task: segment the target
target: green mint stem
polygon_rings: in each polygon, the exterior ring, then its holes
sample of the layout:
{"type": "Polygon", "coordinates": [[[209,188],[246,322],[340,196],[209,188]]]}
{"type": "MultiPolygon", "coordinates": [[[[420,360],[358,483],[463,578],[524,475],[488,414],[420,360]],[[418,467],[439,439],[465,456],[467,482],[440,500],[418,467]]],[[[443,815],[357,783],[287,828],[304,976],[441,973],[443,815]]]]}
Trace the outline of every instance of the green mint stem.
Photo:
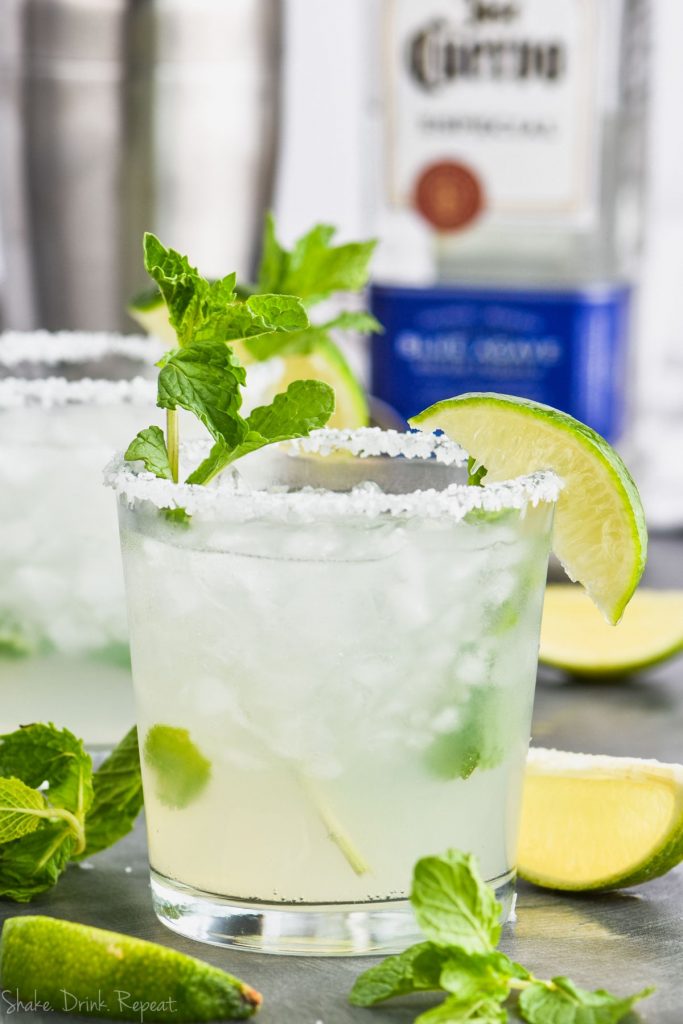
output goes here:
{"type": "Polygon", "coordinates": [[[173,482],[177,483],[179,476],[179,444],[178,421],[178,414],[176,409],[167,409],[166,414],[167,440],[167,447],[173,482]]]}
{"type": "Polygon", "coordinates": [[[313,804],[328,832],[329,837],[338,847],[356,875],[362,876],[370,872],[370,866],[358,850],[339,820],[327,802],[320,793],[317,786],[306,776],[297,771],[297,779],[313,804]]]}
{"type": "Polygon", "coordinates": [[[32,810],[31,813],[38,817],[43,817],[51,820],[56,819],[60,819],[66,822],[74,834],[76,841],[76,847],[73,851],[75,855],[82,853],[85,848],[85,832],[83,822],[74,814],[66,809],[57,807],[44,810],[32,810]]]}
{"type": "Polygon", "coordinates": [[[531,974],[528,979],[509,979],[509,986],[510,990],[522,991],[535,984],[539,984],[553,991],[558,987],[551,981],[542,980],[531,974]]]}

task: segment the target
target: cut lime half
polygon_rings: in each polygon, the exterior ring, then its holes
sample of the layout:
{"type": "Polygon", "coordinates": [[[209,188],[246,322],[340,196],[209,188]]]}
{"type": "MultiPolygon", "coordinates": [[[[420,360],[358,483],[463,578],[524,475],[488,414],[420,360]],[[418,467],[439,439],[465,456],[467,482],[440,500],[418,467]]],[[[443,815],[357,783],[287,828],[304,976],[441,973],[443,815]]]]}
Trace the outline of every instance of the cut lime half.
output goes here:
{"type": "MultiPolygon", "coordinates": [[[[367,425],[369,421],[369,407],[365,391],[340,349],[328,340],[318,337],[312,344],[311,351],[304,354],[287,354],[277,358],[282,366],[281,376],[269,386],[268,392],[261,400],[264,404],[272,400],[275,394],[285,391],[291,381],[305,379],[318,379],[332,386],[335,392],[335,410],[327,427],[353,429],[367,425]]],[[[169,323],[165,304],[158,290],[150,290],[135,298],[128,307],[129,314],[146,332],[155,335],[171,348],[177,344],[175,333],[169,323]]],[[[233,347],[241,362],[246,366],[254,360],[241,342],[234,342],[233,347]]]]}
{"type": "Polygon", "coordinates": [[[683,860],[683,766],[633,758],[589,755],[537,748],[529,751],[524,788],[517,870],[524,879],[543,887],[566,890],[609,890],[638,884],[663,875],[683,860]]]}
{"type": "Polygon", "coordinates": [[[411,426],[433,431],[440,429],[464,447],[488,472],[484,483],[499,481],[551,468],[565,481],[556,510],[553,549],[571,579],[579,581],[612,625],[619,620],[640,579],[646,560],[647,537],[644,515],[637,489],[621,458],[608,443],[594,431],[568,415],[550,407],[516,397],[487,393],[472,393],[439,402],[410,420],[411,426]]]}
{"type": "Polygon", "coordinates": [[[559,584],[547,586],[544,606],[539,658],[542,662],[578,676],[619,676],[657,664],[683,650],[683,591],[638,588],[618,625],[615,629],[608,625],[580,587],[559,584]]]}

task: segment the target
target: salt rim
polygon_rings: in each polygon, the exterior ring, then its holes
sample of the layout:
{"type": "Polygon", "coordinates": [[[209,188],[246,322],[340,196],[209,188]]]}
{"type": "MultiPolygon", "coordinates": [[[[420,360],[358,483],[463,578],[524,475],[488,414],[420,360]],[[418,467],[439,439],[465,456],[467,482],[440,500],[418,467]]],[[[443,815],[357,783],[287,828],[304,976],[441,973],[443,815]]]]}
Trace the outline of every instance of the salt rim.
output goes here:
{"type": "Polygon", "coordinates": [[[127,335],[111,332],[91,332],[39,330],[32,332],[8,331],[0,334],[0,365],[9,368],[25,363],[39,363],[50,366],[60,363],[74,363],[99,360],[111,355],[125,356],[151,366],[159,360],[165,351],[165,346],[156,338],[140,335],[127,335]]]}
{"type": "Polygon", "coordinates": [[[69,405],[115,405],[124,403],[134,405],[155,405],[157,390],[156,381],[138,377],[127,380],[112,380],[83,378],[76,380],[54,377],[33,380],[16,378],[0,379],[0,410],[8,410],[30,406],[36,406],[47,409],[69,405]]]}
{"type": "Polygon", "coordinates": [[[448,466],[453,465],[463,468],[467,463],[468,455],[463,448],[444,434],[436,435],[421,431],[399,432],[395,430],[382,430],[375,426],[355,429],[324,429],[312,431],[309,436],[291,441],[290,445],[296,452],[328,455],[335,451],[345,451],[362,458],[383,455],[396,456],[401,455],[409,459],[425,459],[434,456],[435,461],[448,466]]]}
{"type": "MultiPolygon", "coordinates": [[[[10,368],[38,363],[47,367],[59,364],[93,363],[112,356],[125,357],[152,368],[166,349],[161,342],[138,335],[125,335],[109,332],[51,332],[42,330],[34,332],[6,332],[0,335],[0,366],[10,368]]],[[[138,374],[134,378],[116,380],[84,377],[72,380],[55,376],[32,378],[16,376],[0,377],[0,409],[6,410],[30,406],[50,408],[74,404],[111,405],[124,403],[136,405],[155,404],[156,383],[138,374]]]]}
{"type": "MultiPolygon", "coordinates": [[[[204,514],[209,518],[242,521],[265,517],[283,520],[309,521],[345,517],[377,518],[382,515],[430,518],[448,517],[459,522],[470,512],[477,510],[494,512],[556,502],[564,483],[553,471],[542,471],[508,481],[482,486],[453,484],[441,491],[433,489],[419,490],[406,494],[387,494],[369,480],[344,493],[308,487],[292,492],[281,490],[249,490],[236,472],[219,477],[214,486],[176,484],[143,471],[136,472],[119,452],[104,469],[104,483],[131,506],[138,500],[148,501],[160,509],[183,508],[189,515],[204,514]]],[[[339,450],[351,451],[356,447],[361,458],[380,453],[426,459],[440,451],[446,453],[450,445],[466,458],[459,446],[434,434],[382,431],[378,428],[364,428],[357,431],[320,430],[312,432],[309,450],[327,454],[339,450]]],[[[181,446],[182,455],[195,460],[208,454],[210,441],[196,441],[181,446]]],[[[302,448],[302,442],[287,442],[290,451],[302,448]]]]}

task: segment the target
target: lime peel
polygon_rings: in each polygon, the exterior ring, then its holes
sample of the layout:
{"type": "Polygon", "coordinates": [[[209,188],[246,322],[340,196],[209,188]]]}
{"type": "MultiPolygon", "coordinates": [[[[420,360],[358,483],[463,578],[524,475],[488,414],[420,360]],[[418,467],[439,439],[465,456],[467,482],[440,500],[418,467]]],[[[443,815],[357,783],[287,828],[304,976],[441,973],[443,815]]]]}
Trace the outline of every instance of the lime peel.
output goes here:
{"type": "Polygon", "coordinates": [[[127,935],[49,917],[28,915],[6,919],[0,947],[0,972],[3,988],[22,1000],[37,1000],[54,1010],[76,1010],[90,1016],[124,1020],[170,1021],[182,1022],[242,1020],[252,1016],[262,1001],[261,995],[248,985],[224,971],[172,949],[127,935]]]}

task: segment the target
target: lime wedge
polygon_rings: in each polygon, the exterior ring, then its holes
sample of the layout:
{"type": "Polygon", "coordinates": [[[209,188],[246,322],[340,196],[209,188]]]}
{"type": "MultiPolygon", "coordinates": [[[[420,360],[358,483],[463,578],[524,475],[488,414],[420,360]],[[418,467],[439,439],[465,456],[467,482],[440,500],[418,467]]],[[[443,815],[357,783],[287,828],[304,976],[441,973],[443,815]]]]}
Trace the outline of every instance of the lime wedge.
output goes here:
{"type": "Polygon", "coordinates": [[[547,586],[544,606],[539,658],[542,662],[579,676],[615,676],[630,673],[665,660],[683,650],[683,590],[656,590],[641,588],[635,593],[618,626],[614,629],[607,624],[581,588],[559,584],[547,586]]]}
{"type": "Polygon", "coordinates": [[[620,457],[602,437],[576,419],[550,407],[511,396],[474,392],[440,402],[411,419],[410,424],[423,430],[443,430],[489,470],[484,482],[500,481],[544,469],[553,469],[563,480],[565,485],[556,509],[553,549],[571,579],[580,582],[611,624],[618,622],[641,577],[646,558],[647,538],[644,515],[637,489],[620,457]]]}
{"type": "MultiPolygon", "coordinates": [[[[282,374],[270,387],[268,393],[260,401],[265,404],[273,399],[274,395],[285,390],[292,381],[304,379],[318,379],[333,387],[336,401],[335,410],[328,424],[329,428],[345,428],[352,429],[367,425],[369,421],[369,408],[364,388],[339,348],[325,338],[317,337],[313,343],[311,352],[304,354],[290,354],[278,358],[282,365],[282,374]]],[[[135,298],[129,305],[128,310],[131,317],[148,333],[156,336],[171,347],[176,346],[176,335],[168,321],[166,306],[158,290],[153,289],[135,298]]],[[[233,346],[242,363],[247,365],[254,360],[241,343],[236,341],[233,346]]]]}
{"type": "Polygon", "coordinates": [[[154,787],[157,798],[166,806],[177,809],[186,807],[201,795],[211,777],[211,765],[194,743],[186,729],[156,723],[147,732],[143,748],[144,763],[154,776],[155,783],[154,787]]]}
{"type": "Polygon", "coordinates": [[[24,916],[6,919],[3,927],[0,951],[0,973],[3,989],[18,1000],[46,1003],[52,1011],[75,1012],[80,1015],[121,1020],[168,1021],[180,1022],[242,1020],[252,1016],[262,1001],[261,994],[228,973],[194,958],[157,944],[110,931],[43,916],[24,916]]]}
{"type": "Polygon", "coordinates": [[[664,874],[683,860],[683,766],[640,759],[589,755],[537,748],[529,751],[524,789],[517,871],[522,877],[542,887],[566,890],[608,890],[639,884],[664,874]]]}
{"type": "Polygon", "coordinates": [[[147,333],[160,339],[171,348],[177,345],[176,333],[169,323],[167,309],[160,291],[156,288],[151,288],[137,296],[130,302],[127,308],[128,313],[143,329],[147,333]]]}
{"type": "Polygon", "coordinates": [[[340,428],[353,429],[367,425],[369,421],[369,407],[364,389],[340,350],[334,345],[324,339],[318,339],[310,352],[304,355],[294,354],[280,357],[283,365],[283,374],[272,387],[272,393],[268,397],[268,401],[277,393],[285,390],[292,381],[306,379],[317,379],[329,384],[335,391],[335,410],[327,425],[328,428],[340,428]]]}

